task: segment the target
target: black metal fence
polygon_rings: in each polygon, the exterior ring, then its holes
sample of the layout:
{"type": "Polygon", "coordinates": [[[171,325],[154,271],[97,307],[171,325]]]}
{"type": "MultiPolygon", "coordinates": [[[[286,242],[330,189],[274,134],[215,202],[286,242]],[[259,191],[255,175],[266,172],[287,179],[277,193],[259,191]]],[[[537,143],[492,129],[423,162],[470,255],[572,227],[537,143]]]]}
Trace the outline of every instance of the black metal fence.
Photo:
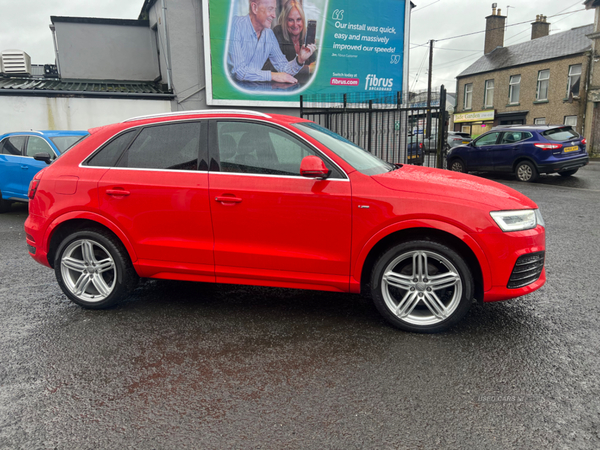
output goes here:
{"type": "Polygon", "coordinates": [[[443,167],[445,146],[447,139],[447,120],[445,108],[446,92],[443,86],[437,91],[431,94],[431,107],[427,108],[426,91],[403,96],[401,92],[379,93],[318,94],[300,97],[300,116],[313,121],[337,133],[379,157],[392,163],[413,164],[425,165],[431,167],[443,167]]]}

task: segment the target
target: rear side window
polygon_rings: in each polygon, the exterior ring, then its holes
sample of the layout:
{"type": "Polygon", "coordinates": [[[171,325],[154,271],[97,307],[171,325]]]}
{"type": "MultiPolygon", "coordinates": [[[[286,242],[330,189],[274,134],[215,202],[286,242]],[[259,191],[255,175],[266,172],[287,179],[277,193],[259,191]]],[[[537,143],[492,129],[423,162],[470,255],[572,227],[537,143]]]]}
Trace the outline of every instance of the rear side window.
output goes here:
{"type": "Polygon", "coordinates": [[[504,144],[508,144],[522,141],[532,137],[532,134],[528,132],[522,132],[512,131],[510,132],[505,132],[502,139],[501,143],[504,144]]]}
{"type": "Polygon", "coordinates": [[[5,154],[18,156],[22,156],[22,151],[23,147],[26,137],[24,136],[15,136],[6,138],[2,142],[2,154],[5,154]]]}
{"type": "Polygon", "coordinates": [[[181,170],[198,170],[198,163],[201,122],[188,122],[147,127],[142,130],[117,163],[117,167],[181,170]]]}
{"type": "Polygon", "coordinates": [[[102,167],[113,167],[120,156],[127,147],[137,132],[137,130],[130,130],[118,136],[107,144],[90,158],[86,164],[87,166],[102,167]]]}
{"type": "Polygon", "coordinates": [[[574,139],[579,137],[579,134],[569,127],[565,128],[560,128],[548,130],[542,133],[543,136],[548,139],[558,141],[564,141],[574,139]]]}

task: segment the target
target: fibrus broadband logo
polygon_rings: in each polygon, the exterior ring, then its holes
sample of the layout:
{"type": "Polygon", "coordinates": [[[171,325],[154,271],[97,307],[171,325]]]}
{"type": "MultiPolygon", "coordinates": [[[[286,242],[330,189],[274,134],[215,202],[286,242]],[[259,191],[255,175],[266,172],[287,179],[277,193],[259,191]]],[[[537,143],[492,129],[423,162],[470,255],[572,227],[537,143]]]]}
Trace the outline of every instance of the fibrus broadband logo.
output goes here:
{"type": "Polygon", "coordinates": [[[374,74],[368,74],[366,78],[365,86],[365,90],[370,90],[370,91],[374,90],[383,91],[392,91],[393,87],[393,78],[379,78],[374,74]]]}

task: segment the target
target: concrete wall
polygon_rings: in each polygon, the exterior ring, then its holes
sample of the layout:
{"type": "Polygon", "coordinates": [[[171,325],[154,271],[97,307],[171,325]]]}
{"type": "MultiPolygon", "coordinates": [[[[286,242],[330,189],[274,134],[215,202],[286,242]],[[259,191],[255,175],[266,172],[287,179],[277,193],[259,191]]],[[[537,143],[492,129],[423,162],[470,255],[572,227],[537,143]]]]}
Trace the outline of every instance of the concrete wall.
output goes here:
{"type": "Polygon", "coordinates": [[[160,76],[156,43],[156,38],[153,31],[149,28],[144,26],[121,25],[102,23],[70,22],[62,22],[56,19],[54,23],[56,30],[58,53],[61,77],[67,79],[110,80],[153,81],[160,76]]]}
{"type": "Polygon", "coordinates": [[[53,98],[22,96],[0,96],[0,133],[16,131],[60,129],[65,130],[84,130],[117,122],[136,116],[168,112],[172,111],[170,101],[146,100],[59,98],[53,98]]]}
{"type": "Polygon", "coordinates": [[[526,118],[526,124],[533,124],[535,118],[546,118],[546,124],[563,124],[565,116],[578,115],[577,131],[581,133],[583,126],[584,107],[581,102],[585,102],[584,83],[587,71],[588,59],[587,55],[581,55],[558,60],[546,61],[533,64],[465,77],[458,80],[458,97],[456,113],[464,112],[464,85],[473,82],[473,90],[472,111],[485,110],[484,103],[485,80],[494,79],[494,107],[496,114],[517,111],[528,111],[526,118]],[[582,79],[579,99],[575,98],[571,104],[567,100],[567,89],[569,65],[582,63],[582,79]],[[550,69],[548,102],[536,103],[536,98],[538,70],[550,69]],[[510,76],[521,74],[521,82],[519,103],[515,105],[508,105],[509,84],[510,76]]]}

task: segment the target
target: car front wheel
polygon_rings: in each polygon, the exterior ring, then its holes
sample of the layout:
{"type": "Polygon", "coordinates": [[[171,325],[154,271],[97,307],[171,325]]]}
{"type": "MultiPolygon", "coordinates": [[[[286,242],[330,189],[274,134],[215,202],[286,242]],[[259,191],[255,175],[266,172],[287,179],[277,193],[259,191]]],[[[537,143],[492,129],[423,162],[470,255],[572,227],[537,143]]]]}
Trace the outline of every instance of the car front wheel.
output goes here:
{"type": "Polygon", "coordinates": [[[465,262],[459,254],[445,245],[433,241],[420,240],[397,245],[385,252],[378,260],[374,267],[371,278],[371,294],[376,307],[385,319],[396,327],[406,331],[428,333],[444,331],[463,318],[471,306],[474,288],[472,275],[465,262]]]}
{"type": "Polygon", "coordinates": [[[456,159],[451,161],[450,166],[450,170],[463,173],[466,173],[466,168],[464,164],[461,160],[456,159]]]}
{"type": "Polygon", "coordinates": [[[122,299],[134,287],[137,280],[137,276],[126,251],[122,244],[111,234],[105,231],[87,230],[73,233],[65,238],[60,245],[57,252],[54,267],[57,280],[64,293],[74,302],[86,308],[97,309],[110,307],[122,299]]]}
{"type": "Polygon", "coordinates": [[[525,182],[533,182],[537,178],[538,174],[536,169],[534,165],[528,161],[522,161],[516,166],[515,173],[517,180],[525,182]]]}

